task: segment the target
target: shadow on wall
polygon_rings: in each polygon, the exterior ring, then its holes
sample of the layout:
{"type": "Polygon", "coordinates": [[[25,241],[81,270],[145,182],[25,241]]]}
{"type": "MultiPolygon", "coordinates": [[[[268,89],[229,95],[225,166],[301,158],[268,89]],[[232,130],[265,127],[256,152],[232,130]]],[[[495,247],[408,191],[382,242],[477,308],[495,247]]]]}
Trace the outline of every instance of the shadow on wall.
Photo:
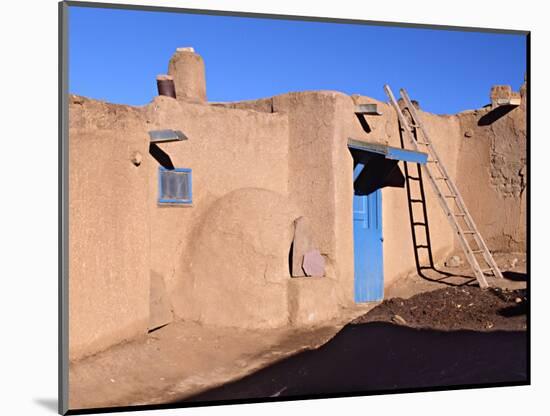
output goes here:
{"type": "Polygon", "coordinates": [[[366,133],[371,133],[372,130],[371,129],[369,125],[365,116],[366,115],[356,113],[356,117],[357,117],[363,129],[366,133]]]}
{"type": "Polygon", "coordinates": [[[362,160],[354,160],[354,170],[358,163],[364,163],[366,167],[358,176],[354,182],[354,194],[358,196],[365,196],[370,194],[375,191],[384,187],[390,187],[405,188],[405,178],[398,166],[398,160],[391,160],[379,155],[369,156],[368,161],[362,160]]]}
{"type": "Polygon", "coordinates": [[[510,105],[504,105],[495,108],[484,115],[479,119],[478,124],[480,126],[486,126],[491,124],[507,114],[514,109],[518,107],[510,105]]]}
{"type": "MultiPolygon", "coordinates": [[[[459,286],[468,285],[477,279],[441,271],[436,268],[434,263],[426,201],[422,171],[420,164],[416,163],[410,165],[416,168],[414,173],[412,172],[414,168],[409,166],[409,162],[404,162],[404,172],[406,181],[407,201],[408,206],[412,238],[416,269],[419,276],[428,281],[441,283],[450,286],[459,286]],[[451,283],[444,280],[451,277],[465,277],[468,279],[461,283],[451,283]],[[431,270],[443,276],[439,278],[429,277],[424,271],[431,270]],[[420,260],[422,251],[427,254],[428,265],[422,265],[420,260]],[[413,204],[421,207],[421,214],[413,208],[413,204]],[[424,238],[420,237],[424,233],[424,238]]],[[[399,128],[401,146],[405,149],[404,142],[403,129],[399,128]]],[[[413,137],[418,140],[416,130],[413,137]]]]}
{"type": "Polygon", "coordinates": [[[150,155],[162,166],[167,169],[173,169],[175,168],[173,164],[169,155],[161,149],[158,145],[154,143],[150,143],[149,150],[150,155]]]}

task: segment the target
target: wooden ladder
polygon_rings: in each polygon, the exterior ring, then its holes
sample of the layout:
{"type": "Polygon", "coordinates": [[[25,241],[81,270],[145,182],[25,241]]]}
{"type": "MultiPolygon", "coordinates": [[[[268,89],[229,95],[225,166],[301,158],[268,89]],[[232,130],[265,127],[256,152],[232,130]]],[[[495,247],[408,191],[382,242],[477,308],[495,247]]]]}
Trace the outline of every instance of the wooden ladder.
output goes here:
{"type": "Polygon", "coordinates": [[[404,109],[408,110],[412,122],[410,123],[404,115],[389,86],[385,84],[384,89],[397,114],[401,127],[405,132],[414,150],[428,153],[428,159],[426,164],[422,166],[423,171],[427,176],[450,223],[457,234],[466,257],[481,288],[489,287],[485,274],[490,273],[498,278],[502,278],[502,274],[479,232],[455,184],[449,176],[430,139],[407,93],[404,89],[399,90],[404,103],[404,109]],[[483,269],[482,264],[486,265],[483,269]]]}

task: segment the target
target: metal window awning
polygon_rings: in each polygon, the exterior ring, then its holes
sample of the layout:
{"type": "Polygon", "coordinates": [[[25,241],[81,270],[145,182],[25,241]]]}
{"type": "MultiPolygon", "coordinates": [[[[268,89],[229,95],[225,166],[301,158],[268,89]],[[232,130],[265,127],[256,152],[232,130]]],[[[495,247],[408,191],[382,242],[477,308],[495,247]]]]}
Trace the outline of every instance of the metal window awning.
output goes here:
{"type": "Polygon", "coordinates": [[[348,141],[348,148],[382,155],[387,159],[394,160],[399,160],[407,162],[426,164],[428,157],[426,153],[403,149],[377,143],[371,143],[349,138],[348,141]]]}
{"type": "Polygon", "coordinates": [[[382,113],[378,111],[378,108],[376,103],[372,103],[368,104],[361,104],[355,105],[355,106],[354,110],[355,114],[364,115],[382,115],[382,113]]]}
{"type": "Polygon", "coordinates": [[[164,129],[162,130],[152,130],[148,132],[150,139],[150,143],[161,143],[179,141],[188,140],[184,133],[179,130],[164,129]]]}

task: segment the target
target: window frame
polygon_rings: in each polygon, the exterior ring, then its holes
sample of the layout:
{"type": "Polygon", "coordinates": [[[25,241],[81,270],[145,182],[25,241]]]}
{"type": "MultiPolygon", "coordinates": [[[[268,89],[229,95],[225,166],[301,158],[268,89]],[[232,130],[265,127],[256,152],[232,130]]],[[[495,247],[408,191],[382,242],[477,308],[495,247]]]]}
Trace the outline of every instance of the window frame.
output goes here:
{"type": "Polygon", "coordinates": [[[193,204],[192,175],[192,168],[177,168],[169,169],[159,165],[158,178],[158,194],[157,203],[160,205],[179,205],[188,206],[193,204]],[[185,200],[179,199],[171,199],[162,197],[162,172],[180,172],[188,174],[188,179],[189,199],[185,200]]]}

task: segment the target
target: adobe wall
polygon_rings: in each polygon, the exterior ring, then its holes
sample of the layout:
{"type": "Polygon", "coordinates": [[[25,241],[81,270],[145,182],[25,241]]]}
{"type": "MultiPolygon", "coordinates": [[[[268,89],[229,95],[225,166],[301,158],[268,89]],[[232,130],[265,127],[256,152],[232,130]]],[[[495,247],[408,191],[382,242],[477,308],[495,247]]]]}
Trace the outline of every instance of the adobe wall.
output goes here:
{"type": "Polygon", "coordinates": [[[501,108],[492,111],[490,107],[457,114],[461,124],[459,168],[457,184],[463,195],[465,202],[489,248],[496,251],[526,251],[526,209],[527,195],[526,190],[527,180],[526,153],[527,149],[526,118],[526,84],[521,87],[521,104],[517,107],[501,108]]]}
{"type": "MultiPolygon", "coordinates": [[[[166,292],[164,297],[175,318],[215,325],[254,328],[278,327],[288,325],[319,325],[338,316],[341,308],[354,306],[353,223],[353,160],[347,146],[348,138],[402,147],[396,114],[390,105],[364,97],[329,91],[289,93],[265,99],[232,103],[206,103],[204,74],[197,74],[188,87],[175,85],[183,96],[178,98],[160,96],[144,107],[119,106],[73,96],[70,105],[70,359],[77,359],[146,332],[149,326],[151,284],[159,278],[166,292]],[[289,252],[294,233],[294,219],[303,216],[309,221],[312,241],[327,262],[324,278],[291,278],[289,252]],[[175,167],[192,169],[193,205],[158,205],[159,164],[169,162],[175,167]],[[148,130],[171,129],[183,131],[188,140],[149,146],[148,130]],[[377,103],[381,116],[367,116],[367,131],[353,111],[358,103],[377,103]]],[[[525,244],[525,108],[521,106],[488,125],[478,125],[488,109],[453,116],[439,116],[420,111],[421,117],[448,172],[456,182],[491,249],[521,249],[525,244]]],[[[383,188],[384,286],[415,270],[406,188],[383,188]]],[[[424,179],[434,260],[440,261],[459,246],[429,183],[424,179]]],[[[188,50],[178,52],[169,67],[175,81],[186,79],[177,68],[190,59],[201,72],[204,63],[188,50]]]]}
{"type": "MultiPolygon", "coordinates": [[[[313,240],[327,260],[327,279],[316,280],[295,278],[289,280],[291,294],[293,285],[301,288],[295,291],[299,300],[311,316],[296,318],[299,323],[321,321],[337,314],[338,308],[352,305],[354,285],[352,204],[353,192],[353,161],[346,142],[350,138],[401,147],[396,114],[390,105],[366,97],[356,96],[351,97],[338,92],[328,91],[315,91],[286,94],[266,99],[225,104],[232,108],[247,108],[265,112],[286,112],[289,118],[289,198],[310,221],[313,240]],[[365,131],[354,111],[354,104],[367,103],[377,103],[382,116],[368,116],[369,132],[365,131]],[[326,301],[329,297],[320,294],[333,293],[332,300],[326,301]]],[[[384,277],[386,287],[395,280],[416,270],[411,235],[406,192],[405,188],[383,188],[384,277]]],[[[456,180],[458,155],[460,147],[461,127],[457,116],[440,116],[420,111],[421,116],[451,177],[456,180]]],[[[436,261],[441,261],[455,249],[456,242],[449,224],[429,183],[425,180],[425,187],[433,253],[436,261]]],[[[420,260],[427,261],[427,254],[420,260]]],[[[399,168],[404,171],[402,161],[399,168]]]]}
{"type": "Polygon", "coordinates": [[[148,195],[149,177],[147,167],[148,140],[144,119],[141,110],[125,106],[109,104],[76,96],[71,96],[69,106],[70,121],[69,128],[69,289],[69,359],[73,360],[96,352],[114,344],[146,332],[149,314],[149,275],[150,263],[148,195]],[[133,165],[131,158],[143,158],[140,166],[133,165]]]}
{"type": "Polygon", "coordinates": [[[325,276],[321,278],[287,276],[289,321],[293,325],[317,325],[338,316],[340,308],[353,304],[353,244],[349,240],[353,233],[351,218],[352,194],[352,162],[344,132],[350,131],[341,127],[343,118],[348,127],[353,126],[353,103],[350,97],[338,92],[328,91],[307,91],[285,94],[264,99],[230,103],[214,103],[213,105],[236,109],[247,109],[268,113],[285,114],[288,119],[288,154],[285,160],[288,167],[288,199],[309,224],[310,236],[314,247],[318,249],[325,259],[325,276]]]}
{"type": "Polygon", "coordinates": [[[151,275],[163,279],[175,317],[228,326],[280,326],[289,323],[288,277],[288,254],[293,234],[292,223],[300,214],[287,199],[288,183],[288,117],[284,114],[271,114],[183,102],[166,97],[157,97],[148,105],[140,108],[113,105],[76,96],[70,103],[70,282],[70,356],[73,361],[148,331],[151,275]],[[193,173],[193,206],[158,205],[158,170],[160,165],[150,152],[148,131],[167,128],[182,130],[189,139],[185,141],[157,145],[176,167],[192,168],[193,173]],[[232,311],[230,305],[246,306],[232,311]]]}
{"type": "MultiPolygon", "coordinates": [[[[386,287],[392,284],[395,280],[416,270],[410,224],[406,188],[382,188],[383,224],[384,282],[386,287]]],[[[365,116],[371,132],[365,132],[358,118],[349,107],[342,107],[342,113],[338,115],[342,125],[341,137],[351,137],[369,142],[376,142],[395,147],[401,147],[401,141],[396,114],[391,105],[367,97],[355,95],[351,98],[355,104],[376,103],[381,116],[365,116]],[[351,111],[352,117],[348,116],[351,111]]],[[[419,114],[452,178],[456,178],[457,159],[459,147],[460,126],[458,118],[454,116],[440,116],[424,112],[420,110],[419,114]]],[[[435,259],[441,260],[452,251],[455,243],[451,228],[429,184],[425,178],[424,183],[432,248],[435,259]]],[[[347,185],[346,197],[339,201],[343,211],[340,229],[346,229],[347,217],[346,213],[351,211],[352,189],[348,178],[352,177],[352,161],[350,157],[341,159],[342,170],[340,174],[340,182],[347,185]]],[[[348,242],[344,246],[340,257],[345,258],[346,253],[353,252],[353,233],[351,227],[341,239],[348,242]]],[[[419,205],[412,207],[415,211],[415,218],[422,218],[419,205]]],[[[348,267],[347,273],[353,285],[353,267],[348,267]]],[[[416,174],[416,168],[413,164],[409,164],[409,174],[416,174]]],[[[421,261],[427,261],[427,251],[421,254],[421,261]]],[[[404,136],[405,148],[413,149],[404,136]]],[[[413,195],[419,195],[419,187],[411,190],[413,195]]],[[[399,166],[404,175],[404,162],[400,161],[399,166]]],[[[347,265],[353,264],[353,259],[345,261],[347,265]]],[[[421,230],[417,235],[422,236],[421,230]]]]}
{"type": "MultiPolygon", "coordinates": [[[[285,94],[264,99],[230,103],[212,103],[216,107],[246,110],[285,117],[288,124],[287,138],[288,144],[287,153],[279,160],[286,164],[288,201],[296,215],[303,216],[309,221],[312,245],[319,250],[325,259],[326,272],[323,278],[290,278],[288,270],[283,280],[288,299],[286,317],[288,321],[279,320],[277,325],[285,324],[302,325],[317,325],[338,316],[340,308],[353,303],[353,251],[349,250],[352,227],[350,216],[353,191],[350,172],[343,183],[340,171],[352,169],[351,155],[347,149],[347,138],[341,135],[341,119],[354,117],[352,100],[342,93],[327,91],[316,91],[285,94]],[[349,200],[342,197],[343,190],[349,193],[349,200]]],[[[280,227],[273,232],[289,244],[287,229],[280,227]]],[[[249,322],[241,321],[239,325],[250,326],[249,322]]],[[[275,322],[272,318],[269,325],[275,322]]]]}
{"type": "MultiPolygon", "coordinates": [[[[459,119],[453,115],[436,115],[422,111],[418,111],[420,117],[440,158],[452,180],[456,181],[458,177],[457,172],[459,153],[459,138],[461,133],[459,119]]],[[[459,243],[455,236],[452,228],[426,175],[423,175],[423,180],[426,199],[430,238],[433,258],[436,263],[442,263],[450,253],[459,248],[459,243]]],[[[408,207],[401,201],[396,201],[387,208],[393,207],[393,216],[397,215],[396,210],[405,209],[407,213],[408,207]]],[[[406,255],[414,262],[414,254],[412,248],[412,236],[410,230],[406,237],[410,249],[406,255]]],[[[420,249],[420,265],[429,266],[427,250],[420,249]]],[[[424,244],[426,240],[423,233],[423,227],[417,227],[418,244],[424,244]]],[[[415,219],[421,221],[422,217],[420,204],[413,205],[415,219]]],[[[411,192],[413,196],[419,195],[418,182],[411,181],[411,192]]],[[[400,266],[387,264],[389,270],[398,270],[400,266]]],[[[400,238],[397,231],[394,239],[400,238]]],[[[416,175],[416,171],[414,167],[411,171],[416,175]]],[[[408,231],[411,223],[407,221],[408,231]]],[[[412,147],[407,143],[407,149],[412,147]]],[[[414,267],[411,271],[415,271],[414,267]]]]}
{"type": "MultiPolygon", "coordinates": [[[[169,128],[183,131],[189,140],[158,145],[169,156],[174,167],[192,168],[193,206],[158,205],[158,175],[159,163],[150,156],[149,175],[149,207],[151,214],[151,272],[163,277],[177,317],[213,324],[234,326],[258,324],[263,320],[240,316],[238,311],[231,313],[225,302],[248,305],[259,314],[258,304],[270,304],[277,311],[272,314],[289,319],[281,310],[286,310],[286,289],[278,280],[289,276],[288,255],[291,241],[290,226],[299,213],[292,213],[287,200],[288,186],[288,120],[287,115],[196,104],[166,97],[156,97],[146,110],[149,129],[169,128]],[[270,289],[259,289],[260,285],[269,286],[264,279],[264,271],[254,276],[252,270],[268,261],[265,257],[255,258],[259,252],[268,250],[277,252],[270,273],[277,282],[270,286],[273,299],[265,295],[270,289]],[[289,212],[285,219],[264,218],[260,213],[269,206],[269,198],[287,202],[277,204],[289,212]],[[257,247],[258,239],[262,240],[263,226],[278,239],[264,243],[269,247],[257,247]],[[245,198],[248,202],[241,206],[232,194],[245,198]],[[244,291],[238,290],[245,282],[251,287],[244,291]],[[289,237],[284,238],[285,227],[289,228],[289,237]],[[236,264],[239,256],[243,264],[236,264]],[[279,224],[279,229],[270,228],[279,224]]],[[[281,210],[272,205],[273,216],[281,210]]]]}

